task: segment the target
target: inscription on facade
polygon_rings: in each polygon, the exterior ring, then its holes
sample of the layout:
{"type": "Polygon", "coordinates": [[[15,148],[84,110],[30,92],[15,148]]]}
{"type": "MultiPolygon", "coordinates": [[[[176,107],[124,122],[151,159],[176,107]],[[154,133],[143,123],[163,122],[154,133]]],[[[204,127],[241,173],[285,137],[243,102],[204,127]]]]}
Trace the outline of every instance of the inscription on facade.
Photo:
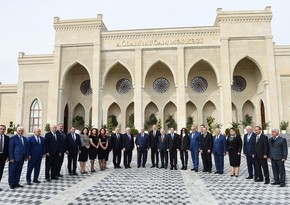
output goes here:
{"type": "Polygon", "coordinates": [[[118,42],[116,46],[119,47],[130,47],[143,46],[141,47],[148,46],[162,46],[179,45],[198,44],[203,44],[203,38],[192,38],[190,39],[182,39],[166,40],[162,40],[158,39],[143,41],[145,40],[136,41],[132,41],[124,40],[120,42],[118,42]]]}

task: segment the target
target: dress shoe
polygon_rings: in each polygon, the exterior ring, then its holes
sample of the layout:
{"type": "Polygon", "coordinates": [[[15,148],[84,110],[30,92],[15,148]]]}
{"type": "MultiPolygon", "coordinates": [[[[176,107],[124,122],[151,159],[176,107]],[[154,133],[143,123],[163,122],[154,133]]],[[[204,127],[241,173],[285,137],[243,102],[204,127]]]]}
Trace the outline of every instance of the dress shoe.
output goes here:
{"type": "Polygon", "coordinates": [[[15,189],[15,186],[13,185],[9,185],[10,189],[15,189]]]}
{"type": "Polygon", "coordinates": [[[280,185],[280,183],[278,182],[273,182],[275,183],[271,183],[271,185],[280,185]]]}
{"type": "Polygon", "coordinates": [[[271,182],[267,180],[266,180],[264,184],[269,184],[271,182]]]}
{"type": "Polygon", "coordinates": [[[142,165],[142,168],[145,168],[145,165],[142,165]]]}
{"type": "Polygon", "coordinates": [[[159,168],[159,165],[158,164],[154,167],[159,168]]]}
{"type": "Polygon", "coordinates": [[[51,179],[46,179],[46,182],[51,182],[51,179]]]}
{"type": "Polygon", "coordinates": [[[76,176],[78,175],[75,171],[75,173],[72,174],[76,176]]]}
{"type": "Polygon", "coordinates": [[[176,170],[178,170],[176,166],[173,168],[176,170]]]}
{"type": "Polygon", "coordinates": [[[153,165],[149,168],[154,168],[156,166],[154,165],[153,165]]]}
{"type": "Polygon", "coordinates": [[[63,175],[61,174],[59,174],[58,177],[63,177],[63,175]]]}
{"type": "Polygon", "coordinates": [[[203,169],[202,173],[203,172],[207,172],[207,170],[203,169]]]}
{"type": "Polygon", "coordinates": [[[198,169],[195,169],[195,172],[198,172],[198,169]]]}
{"type": "Polygon", "coordinates": [[[184,170],[184,166],[183,167],[182,165],[181,170],[184,170]]]}
{"type": "Polygon", "coordinates": [[[2,191],[1,187],[0,190],[1,191],[2,191]]]}
{"type": "Polygon", "coordinates": [[[50,179],[55,180],[59,180],[59,178],[57,177],[53,177],[50,179]]]}
{"type": "Polygon", "coordinates": [[[211,169],[209,172],[208,170],[208,173],[212,173],[211,169]]]}
{"type": "Polygon", "coordinates": [[[18,188],[19,187],[25,187],[22,185],[18,184],[14,186],[18,188]]]}
{"type": "Polygon", "coordinates": [[[119,166],[117,166],[118,169],[119,167],[119,169],[123,167],[119,166]]]}
{"type": "Polygon", "coordinates": [[[195,169],[196,168],[192,168],[191,171],[194,171],[195,169]]]}
{"type": "Polygon", "coordinates": [[[164,166],[161,166],[160,169],[164,168],[164,166]]]}
{"type": "Polygon", "coordinates": [[[39,183],[37,184],[42,183],[38,180],[33,180],[34,183],[39,183]]]}
{"type": "Polygon", "coordinates": [[[221,175],[225,173],[223,171],[218,173],[221,174],[221,175]]]}
{"type": "Polygon", "coordinates": [[[260,178],[253,180],[256,182],[263,182],[263,179],[258,179],[260,178]]]}
{"type": "MultiPolygon", "coordinates": [[[[138,165],[138,168],[142,167],[140,166],[142,165],[138,165]]],[[[128,167],[128,166],[127,165],[127,167],[128,167]]]]}
{"type": "Polygon", "coordinates": [[[245,179],[253,179],[253,176],[249,176],[245,179]]]}
{"type": "Polygon", "coordinates": [[[96,170],[92,169],[91,172],[96,172],[96,170]]]}
{"type": "Polygon", "coordinates": [[[171,165],[170,170],[173,170],[173,166],[172,167],[171,165]]]}
{"type": "Polygon", "coordinates": [[[27,185],[31,185],[33,184],[29,181],[28,183],[27,181],[27,185]]]}
{"type": "Polygon", "coordinates": [[[129,164],[128,167],[128,168],[132,168],[129,164]]]}
{"type": "Polygon", "coordinates": [[[216,171],[215,174],[220,174],[220,172],[216,171]]]}
{"type": "MultiPolygon", "coordinates": [[[[125,166],[125,169],[128,169],[128,166],[125,166]]],[[[138,168],[140,168],[139,165],[138,168]]]]}
{"type": "Polygon", "coordinates": [[[184,170],[187,170],[187,166],[184,166],[184,170]]]}
{"type": "Polygon", "coordinates": [[[280,186],[281,187],[285,187],[285,183],[281,183],[280,186]]]}
{"type": "Polygon", "coordinates": [[[164,165],[164,169],[167,169],[169,167],[165,166],[164,165]]]}

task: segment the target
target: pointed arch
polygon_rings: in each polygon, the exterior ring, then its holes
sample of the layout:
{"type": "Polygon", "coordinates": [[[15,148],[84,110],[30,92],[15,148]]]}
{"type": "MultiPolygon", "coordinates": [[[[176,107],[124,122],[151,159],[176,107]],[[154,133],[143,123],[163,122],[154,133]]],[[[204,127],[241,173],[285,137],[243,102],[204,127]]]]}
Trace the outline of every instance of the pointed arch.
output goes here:
{"type": "Polygon", "coordinates": [[[67,133],[68,132],[69,122],[69,112],[68,103],[66,103],[64,110],[64,117],[63,121],[64,125],[63,123],[64,127],[64,132],[67,133]]]}
{"type": "Polygon", "coordinates": [[[260,111],[261,123],[262,127],[263,125],[266,121],[265,112],[265,108],[263,100],[261,98],[260,103],[260,111]]]}
{"type": "Polygon", "coordinates": [[[234,102],[232,102],[232,122],[238,122],[238,113],[237,115],[238,111],[237,113],[237,108],[234,102]]]}
{"type": "Polygon", "coordinates": [[[132,73],[127,67],[127,66],[120,61],[118,61],[114,63],[110,66],[109,67],[109,68],[104,74],[102,78],[102,87],[106,86],[105,85],[108,74],[113,70],[119,67],[124,69],[128,72],[130,76],[130,80],[132,81],[132,85],[134,85],[134,79],[132,73]]]}
{"type": "Polygon", "coordinates": [[[174,87],[176,83],[176,76],[174,70],[172,70],[172,69],[168,64],[161,60],[158,60],[154,62],[149,68],[145,74],[143,78],[143,84],[142,82],[143,87],[145,87],[147,76],[148,78],[148,74],[152,69],[152,68],[156,67],[167,68],[170,72],[173,78],[174,83],[174,87]]]}
{"type": "Polygon", "coordinates": [[[193,122],[198,122],[198,113],[196,105],[191,101],[189,100],[186,104],[186,117],[191,117],[193,118],[193,122]]]}
{"type": "Polygon", "coordinates": [[[207,124],[207,120],[206,120],[208,116],[210,116],[214,118],[215,118],[215,122],[218,122],[216,106],[215,105],[211,100],[209,100],[204,104],[203,109],[203,124],[207,124]]]}
{"type": "Polygon", "coordinates": [[[144,113],[144,122],[145,122],[150,118],[148,117],[152,114],[158,115],[156,114],[160,111],[159,110],[157,106],[154,102],[150,101],[152,102],[150,102],[145,106],[144,113]]]}
{"type": "Polygon", "coordinates": [[[35,98],[32,102],[30,107],[30,111],[29,132],[32,133],[34,129],[35,128],[41,128],[42,124],[42,106],[41,101],[37,98],[35,98]]]}
{"type": "Polygon", "coordinates": [[[249,114],[248,115],[253,117],[253,121],[254,123],[256,119],[255,118],[255,107],[253,103],[253,102],[248,99],[249,100],[246,100],[242,107],[242,116],[243,118],[241,119],[244,119],[245,115],[249,114]]]}
{"type": "Polygon", "coordinates": [[[236,62],[238,63],[236,63],[231,75],[233,78],[234,74],[234,73],[237,68],[237,67],[239,64],[240,63],[244,61],[248,61],[255,65],[260,73],[261,77],[261,79],[266,79],[264,78],[265,76],[265,75],[262,68],[258,62],[258,61],[251,57],[247,55],[245,56],[239,60],[236,62]]]}
{"type": "Polygon", "coordinates": [[[82,103],[78,103],[74,106],[73,113],[73,117],[79,116],[83,117],[84,120],[85,118],[85,109],[82,103]]]}
{"type": "MultiPolygon", "coordinates": [[[[127,106],[126,111],[126,127],[132,127],[132,125],[130,125],[130,120],[132,119],[129,119],[133,113],[133,118],[134,116],[133,120],[134,120],[135,116],[134,115],[134,102],[132,102],[127,106]]],[[[134,126],[134,122],[133,121],[133,126],[134,126]]]]}
{"type": "Polygon", "coordinates": [[[61,84],[61,86],[62,88],[64,84],[67,77],[68,73],[72,71],[72,69],[78,69],[84,71],[86,71],[89,76],[89,79],[92,79],[91,75],[89,71],[84,64],[77,61],[73,63],[69,66],[67,68],[63,74],[61,84]]]}
{"type": "Polygon", "coordinates": [[[121,115],[121,109],[118,103],[114,102],[109,106],[107,113],[108,119],[107,125],[109,126],[109,119],[111,115],[112,115],[116,116],[117,120],[120,119],[121,115]]]}
{"type": "MultiPolygon", "coordinates": [[[[168,117],[168,116],[172,115],[174,120],[175,120],[176,124],[177,122],[177,106],[171,101],[169,101],[164,107],[163,111],[164,115],[164,119],[163,120],[165,126],[166,121],[168,117]]],[[[168,126],[165,127],[169,128],[168,126]]],[[[176,130],[176,127],[175,128],[176,130]]]]}
{"type": "Polygon", "coordinates": [[[198,66],[198,64],[202,64],[207,65],[214,71],[217,82],[217,86],[220,82],[220,75],[218,70],[216,66],[211,62],[205,58],[202,58],[193,63],[191,67],[188,71],[186,80],[186,85],[189,81],[188,80],[189,76],[190,78],[189,74],[191,73],[192,69],[194,69],[195,66],[198,66]]]}

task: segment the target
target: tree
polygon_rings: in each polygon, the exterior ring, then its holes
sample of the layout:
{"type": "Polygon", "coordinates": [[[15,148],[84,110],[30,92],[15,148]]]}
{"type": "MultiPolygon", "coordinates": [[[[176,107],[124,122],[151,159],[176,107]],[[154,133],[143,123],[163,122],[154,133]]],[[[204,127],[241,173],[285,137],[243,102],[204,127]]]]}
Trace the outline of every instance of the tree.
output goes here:
{"type": "Polygon", "coordinates": [[[112,114],[112,115],[109,116],[109,121],[111,118],[113,127],[114,129],[118,124],[117,117],[116,116],[112,114]]]}
{"type": "Polygon", "coordinates": [[[113,122],[112,118],[109,118],[108,127],[109,132],[110,132],[111,134],[114,129],[113,122]]]}
{"type": "Polygon", "coordinates": [[[193,117],[189,116],[187,118],[186,126],[187,130],[190,130],[192,125],[193,125],[193,117]]]}
{"type": "Polygon", "coordinates": [[[133,113],[129,115],[128,122],[128,126],[129,128],[133,128],[134,126],[134,113],[133,113]]]}
{"type": "Polygon", "coordinates": [[[162,123],[161,118],[159,118],[157,124],[158,130],[161,130],[162,128],[162,123]]]}
{"type": "Polygon", "coordinates": [[[175,120],[173,115],[168,114],[167,117],[167,118],[165,122],[167,123],[167,127],[168,129],[173,128],[176,130],[177,126],[177,124],[175,120]]]}
{"type": "Polygon", "coordinates": [[[237,122],[232,122],[230,123],[232,126],[232,128],[237,129],[238,129],[241,124],[237,122]]]}
{"type": "Polygon", "coordinates": [[[151,126],[157,123],[157,119],[155,113],[152,113],[149,117],[149,118],[146,122],[144,127],[145,127],[146,130],[151,126]]]}
{"type": "Polygon", "coordinates": [[[247,114],[244,116],[243,122],[242,120],[242,123],[244,127],[248,126],[252,126],[252,124],[253,116],[251,116],[247,114]]]}
{"type": "Polygon", "coordinates": [[[50,123],[46,123],[45,127],[45,131],[48,132],[51,130],[50,123]]]}
{"type": "Polygon", "coordinates": [[[78,115],[76,116],[72,119],[72,123],[73,127],[77,128],[78,129],[82,129],[80,128],[84,126],[84,118],[81,116],[78,115]]]}
{"type": "Polygon", "coordinates": [[[206,121],[207,119],[207,123],[209,127],[209,129],[208,129],[210,133],[213,133],[213,123],[215,119],[216,118],[214,118],[211,116],[207,116],[206,121]]]}

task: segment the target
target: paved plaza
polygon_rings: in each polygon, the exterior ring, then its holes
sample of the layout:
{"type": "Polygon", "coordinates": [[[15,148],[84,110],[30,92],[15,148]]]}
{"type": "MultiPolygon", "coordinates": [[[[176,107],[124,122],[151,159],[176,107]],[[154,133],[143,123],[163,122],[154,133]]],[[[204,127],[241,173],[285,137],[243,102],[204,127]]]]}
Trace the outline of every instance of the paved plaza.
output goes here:
{"type": "MultiPolygon", "coordinates": [[[[180,163],[177,171],[173,170],[165,169],[150,168],[151,165],[149,157],[146,168],[137,168],[136,161],[136,150],[134,150],[132,169],[114,169],[111,162],[109,165],[109,169],[103,172],[99,171],[95,173],[75,176],[69,176],[66,167],[66,159],[62,171],[64,177],[57,181],[46,182],[44,176],[44,159],[42,166],[40,177],[41,184],[26,185],[25,178],[27,162],[24,166],[20,183],[26,187],[10,190],[7,181],[7,174],[8,166],[6,166],[1,185],[2,190],[0,200],[0,204],[71,204],[135,204],[222,204],[290,204],[290,191],[289,180],[286,181],[286,187],[282,188],[278,186],[266,185],[262,182],[256,182],[246,179],[247,173],[245,157],[242,157],[240,177],[230,177],[230,170],[228,156],[225,157],[225,173],[221,175],[214,174],[215,169],[211,174],[201,172],[202,165],[198,173],[194,172],[189,169],[185,171],[180,169],[180,163]]],[[[286,175],[290,177],[290,164],[288,160],[286,163],[286,175]]],[[[273,175],[270,168],[271,183],[273,181],[273,175]]],[[[89,170],[89,161],[87,164],[87,170],[89,170]]],[[[191,169],[191,159],[189,163],[191,169]]],[[[151,156],[149,151],[148,156],[151,156]]]]}

